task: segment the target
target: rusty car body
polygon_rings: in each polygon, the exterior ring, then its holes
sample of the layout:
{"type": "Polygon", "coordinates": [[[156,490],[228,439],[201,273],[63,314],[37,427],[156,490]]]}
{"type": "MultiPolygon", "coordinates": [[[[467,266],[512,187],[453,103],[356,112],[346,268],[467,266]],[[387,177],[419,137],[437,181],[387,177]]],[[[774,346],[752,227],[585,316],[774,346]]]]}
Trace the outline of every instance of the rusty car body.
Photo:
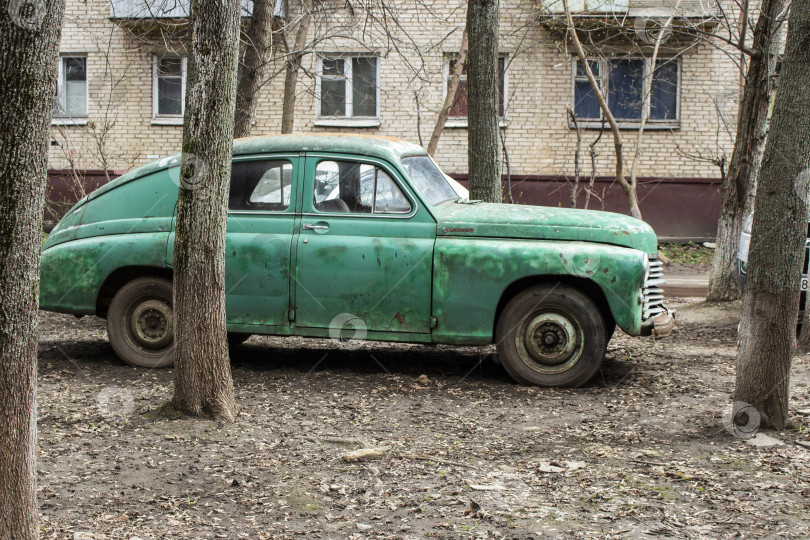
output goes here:
{"type": "MultiPolygon", "coordinates": [[[[585,383],[598,370],[616,325],[629,335],[666,335],[672,328],[673,316],[662,303],[662,267],[657,258],[657,238],[647,223],[619,214],[585,210],[484,203],[461,198],[422,147],[400,140],[358,136],[303,135],[248,138],[235,141],[226,240],[226,302],[229,337],[235,343],[252,334],[347,338],[361,333],[368,340],[467,345],[497,344],[500,360],[513,379],[525,384],[576,386],[585,383]]],[[[174,359],[171,286],[180,154],[130,171],[79,201],[52,231],[43,248],[39,307],[50,311],[106,317],[111,344],[123,361],[140,366],[170,366],[174,359]]]]}

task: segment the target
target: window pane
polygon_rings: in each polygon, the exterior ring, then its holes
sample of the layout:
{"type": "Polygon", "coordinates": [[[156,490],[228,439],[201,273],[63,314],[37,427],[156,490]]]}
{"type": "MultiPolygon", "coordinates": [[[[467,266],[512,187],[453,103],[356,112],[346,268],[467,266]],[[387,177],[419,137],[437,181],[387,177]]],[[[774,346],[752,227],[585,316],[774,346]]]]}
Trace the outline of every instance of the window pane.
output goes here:
{"type": "Polygon", "coordinates": [[[182,59],[178,58],[162,58],[159,62],[159,75],[171,75],[182,76],[182,59]]]}
{"type": "Polygon", "coordinates": [[[86,58],[64,58],[64,75],[66,81],[86,81],[86,58]]]}
{"type": "Polygon", "coordinates": [[[323,68],[322,69],[324,76],[344,76],[344,59],[323,59],[322,64],[323,68]]]}
{"type": "Polygon", "coordinates": [[[353,162],[333,161],[321,161],[317,166],[315,171],[314,202],[315,209],[321,212],[332,213],[371,213],[371,207],[369,194],[373,191],[373,166],[353,162]]]}
{"type": "Polygon", "coordinates": [[[353,91],[352,96],[353,116],[377,116],[376,91],[376,58],[354,58],[352,61],[352,75],[353,91]]]}
{"type": "Polygon", "coordinates": [[[402,163],[411,181],[411,186],[416,188],[427,200],[431,205],[437,205],[449,200],[458,200],[459,196],[443,174],[428,155],[411,157],[403,158],[402,163]]]}
{"type": "Polygon", "coordinates": [[[673,120],[677,118],[677,101],[678,65],[677,61],[671,60],[659,60],[657,63],[657,68],[653,76],[650,100],[650,118],[654,120],[673,120]]]}
{"type": "MultiPolygon", "coordinates": [[[[594,60],[589,60],[588,63],[594,76],[598,77],[600,73],[599,69],[599,65],[598,61],[594,60]]],[[[587,76],[581,62],[575,60],[576,64],[576,76],[579,77],[586,78],[587,76]]]]}
{"type": "Polygon", "coordinates": [[[232,166],[229,199],[229,208],[233,210],[251,210],[282,211],[289,207],[292,172],[292,164],[286,161],[249,161],[245,162],[235,162],[232,166]]]}
{"type": "Polygon", "coordinates": [[[408,213],[411,209],[410,205],[394,182],[386,173],[377,168],[377,179],[376,194],[374,208],[374,213],[408,213]]]}
{"type": "Polygon", "coordinates": [[[157,113],[160,115],[178,115],[182,114],[182,77],[159,77],[157,82],[158,100],[158,109],[157,113]]]}
{"type": "Polygon", "coordinates": [[[468,113],[468,105],[467,84],[467,80],[460,80],[456,92],[454,101],[449,113],[449,117],[467,117],[468,113]]]}
{"type": "Polygon", "coordinates": [[[87,95],[87,84],[85,80],[75,81],[68,80],[64,84],[64,108],[67,115],[72,116],[87,116],[87,111],[86,107],[87,103],[86,97],[87,95]]]}
{"type": "Polygon", "coordinates": [[[579,80],[575,82],[574,111],[577,118],[586,119],[601,119],[601,111],[597,99],[590,84],[587,80],[583,81],[579,80]]]}
{"type": "Polygon", "coordinates": [[[346,84],[345,80],[333,80],[323,79],[321,82],[321,116],[345,116],[346,112],[345,101],[345,88],[346,84]]]}
{"type": "Polygon", "coordinates": [[[620,59],[610,61],[608,104],[611,111],[617,120],[639,120],[641,117],[644,59],[620,59]]]}

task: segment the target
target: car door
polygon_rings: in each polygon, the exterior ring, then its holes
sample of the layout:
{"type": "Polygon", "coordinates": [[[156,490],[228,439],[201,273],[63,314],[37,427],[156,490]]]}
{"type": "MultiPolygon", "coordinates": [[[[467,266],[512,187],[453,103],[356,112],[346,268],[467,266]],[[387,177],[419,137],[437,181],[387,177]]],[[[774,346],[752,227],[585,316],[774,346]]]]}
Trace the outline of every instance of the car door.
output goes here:
{"type": "Polygon", "coordinates": [[[296,327],[340,329],[347,325],[370,332],[430,334],[432,258],[436,223],[392,166],[380,160],[353,157],[309,154],[306,159],[302,188],[302,212],[296,244],[294,298],[296,327]]]}
{"type": "Polygon", "coordinates": [[[292,240],[295,226],[297,191],[300,184],[299,157],[295,155],[237,157],[233,163],[229,196],[225,267],[227,324],[231,330],[246,330],[245,325],[289,326],[291,254],[292,240]]]}

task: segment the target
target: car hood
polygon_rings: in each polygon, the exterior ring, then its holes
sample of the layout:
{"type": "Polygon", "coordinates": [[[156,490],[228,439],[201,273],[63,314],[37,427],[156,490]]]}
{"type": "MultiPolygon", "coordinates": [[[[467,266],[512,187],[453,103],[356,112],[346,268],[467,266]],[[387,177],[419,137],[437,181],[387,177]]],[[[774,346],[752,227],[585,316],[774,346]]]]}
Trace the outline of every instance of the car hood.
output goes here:
{"type": "Polygon", "coordinates": [[[552,240],[585,241],[617,245],[642,250],[651,255],[657,254],[657,238],[652,228],[646,222],[621,214],[601,211],[509,204],[495,204],[476,201],[447,202],[433,208],[438,224],[438,236],[462,236],[496,238],[521,238],[552,240]]]}

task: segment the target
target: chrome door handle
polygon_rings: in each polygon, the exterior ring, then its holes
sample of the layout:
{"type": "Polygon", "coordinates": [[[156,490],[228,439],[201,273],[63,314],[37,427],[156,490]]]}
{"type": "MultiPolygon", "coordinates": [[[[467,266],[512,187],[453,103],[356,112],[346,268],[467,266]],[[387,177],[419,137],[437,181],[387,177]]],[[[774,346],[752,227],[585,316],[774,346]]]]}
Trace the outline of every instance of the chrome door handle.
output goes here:
{"type": "Polygon", "coordinates": [[[328,230],[330,226],[324,225],[305,224],[301,227],[305,230],[328,230]]]}

